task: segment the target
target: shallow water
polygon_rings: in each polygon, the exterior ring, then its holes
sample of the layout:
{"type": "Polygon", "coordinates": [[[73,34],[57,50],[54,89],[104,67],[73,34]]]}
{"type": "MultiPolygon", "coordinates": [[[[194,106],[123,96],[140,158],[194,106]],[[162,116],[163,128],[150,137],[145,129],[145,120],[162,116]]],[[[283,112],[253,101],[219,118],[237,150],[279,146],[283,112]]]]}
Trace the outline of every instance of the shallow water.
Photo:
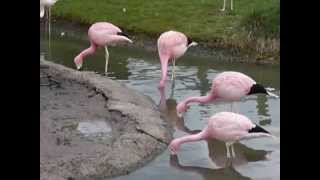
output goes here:
{"type": "MultiPolygon", "coordinates": [[[[220,71],[240,71],[250,76],[260,83],[270,88],[274,88],[273,93],[280,96],[280,66],[259,65],[222,62],[213,56],[203,55],[193,55],[196,50],[191,48],[176,64],[176,79],[174,83],[170,81],[171,75],[171,66],[169,70],[166,91],[161,95],[157,88],[160,77],[160,65],[156,51],[128,46],[109,47],[110,57],[108,71],[108,76],[129,86],[152,98],[159,106],[160,110],[166,114],[166,118],[176,129],[174,136],[179,137],[186,134],[198,132],[206,125],[208,117],[219,111],[230,111],[230,104],[222,103],[201,105],[193,104],[183,118],[177,118],[175,110],[176,103],[188,97],[192,96],[205,95],[210,89],[211,81],[220,71]]],[[[114,178],[114,180],[141,179],[151,179],[155,180],[172,179],[224,179],[228,180],[235,179],[280,179],[280,141],[276,141],[270,138],[260,138],[235,144],[236,158],[231,162],[226,161],[226,151],[224,143],[217,141],[204,141],[186,144],[182,145],[177,156],[170,156],[168,150],[166,150],[145,166],[127,175],[114,178]]],[[[86,39],[86,29],[73,29],[53,23],[50,47],[45,31],[41,29],[40,38],[40,57],[49,60],[74,68],[73,59],[78,53],[89,45],[86,39]]],[[[280,100],[262,95],[252,95],[239,102],[235,103],[235,109],[266,129],[276,136],[280,138],[280,100]]],[[[83,65],[83,69],[103,73],[105,64],[103,47],[94,55],[87,58],[83,65]]]]}

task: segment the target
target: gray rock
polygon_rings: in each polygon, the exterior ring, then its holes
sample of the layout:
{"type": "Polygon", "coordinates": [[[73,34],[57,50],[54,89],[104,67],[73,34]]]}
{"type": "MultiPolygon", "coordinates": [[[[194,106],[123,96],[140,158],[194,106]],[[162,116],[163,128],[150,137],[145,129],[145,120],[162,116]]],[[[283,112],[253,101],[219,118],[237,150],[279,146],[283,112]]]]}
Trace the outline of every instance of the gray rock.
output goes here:
{"type": "Polygon", "coordinates": [[[143,95],[121,84],[106,77],[101,76],[91,72],[80,72],[48,61],[40,60],[40,180],[69,180],[74,179],[78,180],[111,177],[126,174],[132,171],[148,162],[165,149],[172,138],[172,128],[161,118],[160,113],[151,98],[143,95]]]}

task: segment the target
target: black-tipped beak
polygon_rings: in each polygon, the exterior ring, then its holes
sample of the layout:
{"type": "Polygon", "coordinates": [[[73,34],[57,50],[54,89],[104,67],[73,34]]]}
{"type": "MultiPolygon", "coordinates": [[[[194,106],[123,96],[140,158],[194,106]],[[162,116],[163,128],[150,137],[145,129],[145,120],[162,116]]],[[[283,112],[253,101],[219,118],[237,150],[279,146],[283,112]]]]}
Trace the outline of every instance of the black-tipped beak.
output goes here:
{"type": "Polygon", "coordinates": [[[124,36],[128,38],[130,37],[125,33],[123,32],[118,32],[117,35],[124,36]]]}

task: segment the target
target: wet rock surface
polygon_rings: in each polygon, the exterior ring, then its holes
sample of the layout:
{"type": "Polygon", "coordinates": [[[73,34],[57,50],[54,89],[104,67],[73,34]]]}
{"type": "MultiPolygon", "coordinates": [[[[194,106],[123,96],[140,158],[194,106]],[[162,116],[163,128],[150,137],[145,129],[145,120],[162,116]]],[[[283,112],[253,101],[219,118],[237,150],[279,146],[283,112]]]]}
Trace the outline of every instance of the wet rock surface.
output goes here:
{"type": "Polygon", "coordinates": [[[148,162],[166,148],[172,137],[172,129],[161,117],[156,106],[150,98],[130,89],[119,83],[91,72],[80,72],[46,61],[40,60],[40,180],[50,180],[93,179],[120,175],[128,173],[148,162]]]}

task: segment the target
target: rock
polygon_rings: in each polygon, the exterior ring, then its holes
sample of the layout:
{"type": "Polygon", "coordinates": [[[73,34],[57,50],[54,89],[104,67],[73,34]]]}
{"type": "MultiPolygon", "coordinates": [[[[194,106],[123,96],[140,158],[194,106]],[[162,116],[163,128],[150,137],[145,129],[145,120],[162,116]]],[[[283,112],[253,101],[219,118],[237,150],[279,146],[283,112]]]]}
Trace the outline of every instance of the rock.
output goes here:
{"type": "Polygon", "coordinates": [[[126,174],[148,162],[165,149],[172,138],[172,128],[161,117],[157,107],[151,99],[121,84],[106,77],[100,76],[92,72],[80,72],[48,61],[40,60],[40,179],[46,180],[50,179],[61,180],[77,179],[75,180],[111,177],[126,174]]]}

